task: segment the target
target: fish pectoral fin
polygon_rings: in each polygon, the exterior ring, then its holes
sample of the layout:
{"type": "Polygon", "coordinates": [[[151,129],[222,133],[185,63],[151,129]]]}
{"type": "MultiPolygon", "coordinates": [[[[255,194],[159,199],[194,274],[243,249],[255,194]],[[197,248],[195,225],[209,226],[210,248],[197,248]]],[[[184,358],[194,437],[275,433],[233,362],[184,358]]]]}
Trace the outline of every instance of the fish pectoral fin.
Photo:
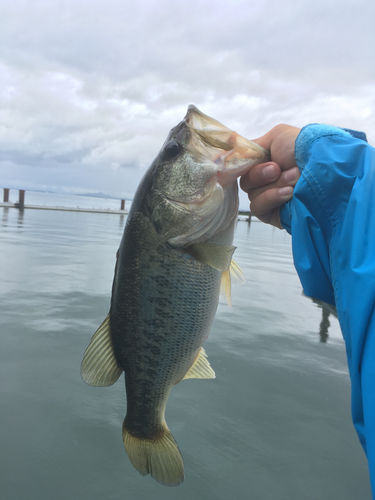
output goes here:
{"type": "Polygon", "coordinates": [[[154,439],[147,438],[144,439],[136,437],[129,432],[124,421],[122,434],[125,448],[131,463],[140,474],[145,475],[150,474],[159,483],[166,486],[177,486],[183,482],[184,478],[184,466],[182,458],[176,442],[166,423],[162,432],[154,439]]]}
{"type": "Polygon", "coordinates": [[[229,268],[232,258],[233,253],[236,247],[227,245],[221,245],[210,243],[199,243],[190,246],[187,248],[187,252],[196,259],[209,265],[215,269],[222,272],[227,270],[229,268]]]}
{"type": "Polygon", "coordinates": [[[246,281],[243,273],[241,269],[237,263],[232,259],[229,269],[223,272],[221,277],[220,294],[225,300],[229,306],[232,306],[231,295],[231,283],[238,284],[242,284],[246,281]]]}
{"type": "Polygon", "coordinates": [[[207,359],[207,355],[203,347],[201,347],[197,356],[194,362],[186,374],[183,379],[195,378],[200,379],[212,379],[216,378],[215,372],[210,365],[207,359]]]}
{"type": "Polygon", "coordinates": [[[110,319],[109,313],[103,322],[93,336],[89,345],[85,352],[81,366],[81,375],[83,379],[88,385],[95,386],[109,386],[115,383],[120,376],[123,370],[119,365],[115,357],[112,343],[110,327],[110,319]]]}

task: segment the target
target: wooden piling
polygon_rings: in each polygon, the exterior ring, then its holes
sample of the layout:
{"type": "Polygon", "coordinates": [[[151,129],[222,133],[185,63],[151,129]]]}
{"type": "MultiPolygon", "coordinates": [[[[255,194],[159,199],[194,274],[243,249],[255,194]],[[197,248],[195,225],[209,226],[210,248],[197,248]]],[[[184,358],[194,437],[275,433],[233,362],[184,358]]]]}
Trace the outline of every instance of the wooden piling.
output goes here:
{"type": "Polygon", "coordinates": [[[3,202],[9,202],[9,191],[11,191],[7,188],[4,188],[3,191],[3,202]]]}
{"type": "Polygon", "coordinates": [[[24,202],[25,194],[25,190],[19,190],[19,195],[18,208],[20,209],[24,209],[24,202]]]}
{"type": "Polygon", "coordinates": [[[123,199],[121,199],[121,206],[120,210],[125,210],[125,200],[123,199]]]}

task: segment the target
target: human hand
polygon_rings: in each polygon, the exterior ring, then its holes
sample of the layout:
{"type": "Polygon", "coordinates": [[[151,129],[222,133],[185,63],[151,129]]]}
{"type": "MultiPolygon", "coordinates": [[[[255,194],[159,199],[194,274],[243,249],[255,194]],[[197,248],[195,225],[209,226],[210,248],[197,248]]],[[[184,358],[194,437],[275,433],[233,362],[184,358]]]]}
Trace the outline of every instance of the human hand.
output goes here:
{"type": "Polygon", "coordinates": [[[255,142],[270,151],[272,161],[254,166],[254,167],[241,177],[240,184],[241,188],[247,193],[250,201],[250,209],[252,213],[262,221],[282,229],[280,221],[279,212],[280,207],[292,198],[293,194],[293,189],[300,175],[294,156],[295,141],[301,129],[287,125],[278,125],[263,136],[255,140],[255,142]]]}

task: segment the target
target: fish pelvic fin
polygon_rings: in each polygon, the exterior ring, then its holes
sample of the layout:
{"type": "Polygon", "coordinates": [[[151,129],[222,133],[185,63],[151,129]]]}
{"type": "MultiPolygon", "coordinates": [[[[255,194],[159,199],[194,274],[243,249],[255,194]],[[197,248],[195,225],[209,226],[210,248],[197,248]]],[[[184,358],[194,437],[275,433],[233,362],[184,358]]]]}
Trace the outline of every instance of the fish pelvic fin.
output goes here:
{"type": "Polygon", "coordinates": [[[212,379],[216,378],[215,373],[207,359],[207,355],[203,347],[201,347],[197,356],[194,362],[186,374],[183,379],[195,378],[200,379],[212,379]]]}
{"type": "Polygon", "coordinates": [[[177,445],[172,434],[166,424],[161,435],[154,439],[142,439],[134,436],[126,429],[125,420],[124,421],[122,431],[124,445],[129,458],[132,464],[139,473],[143,475],[150,474],[156,481],[165,486],[177,486],[183,482],[184,478],[184,466],[182,457],[177,445]]]}
{"type": "Polygon", "coordinates": [[[83,379],[88,385],[95,386],[109,386],[115,383],[120,376],[123,370],[119,365],[115,357],[111,335],[109,313],[103,322],[93,336],[89,345],[85,352],[81,366],[81,375],[83,379]]]}

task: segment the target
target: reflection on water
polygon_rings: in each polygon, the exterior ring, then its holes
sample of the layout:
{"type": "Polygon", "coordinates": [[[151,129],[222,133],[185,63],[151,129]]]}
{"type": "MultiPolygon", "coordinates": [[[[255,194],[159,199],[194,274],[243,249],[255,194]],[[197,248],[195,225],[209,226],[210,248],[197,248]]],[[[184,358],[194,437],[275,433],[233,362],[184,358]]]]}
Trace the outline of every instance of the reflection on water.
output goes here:
{"type": "Polygon", "coordinates": [[[329,304],[318,299],[311,298],[312,302],[318,306],[322,311],[322,317],[319,329],[320,341],[324,343],[327,342],[329,336],[328,332],[330,325],[329,317],[332,315],[337,319],[337,311],[335,307],[329,304]]]}
{"type": "Polygon", "coordinates": [[[9,207],[6,207],[2,209],[2,226],[6,227],[7,225],[9,213],[9,207]]]}
{"type": "Polygon", "coordinates": [[[326,308],[322,308],[322,320],[320,324],[320,341],[323,342],[327,342],[328,336],[328,329],[330,325],[329,318],[330,313],[326,308]]]}
{"type": "Polygon", "coordinates": [[[2,500],[132,499],[153,500],[184,499],[225,500],[232,498],[262,500],[371,499],[366,462],[352,425],[350,415],[350,389],[344,345],[337,320],[324,306],[303,296],[292,262],[290,239],[287,234],[255,221],[237,223],[235,257],[246,277],[246,284],[232,288],[232,308],[220,302],[214,325],[205,346],[211,364],[217,375],[216,380],[186,380],[175,386],[168,402],[166,418],[185,458],[186,480],[179,488],[164,488],[148,477],[142,478],[130,464],[122,444],[121,427],[126,408],[123,376],[112,388],[93,388],[82,383],[79,371],[83,353],[92,335],[108,312],[116,252],[121,238],[125,217],[118,215],[24,210],[22,216],[16,209],[1,209],[0,308],[0,396],[2,401],[0,435],[0,496],[2,500]]]}
{"type": "Polygon", "coordinates": [[[19,209],[15,210],[14,208],[8,207],[2,207],[0,210],[2,211],[1,224],[3,227],[7,227],[10,213],[11,210],[12,214],[12,215],[16,215],[16,219],[12,218],[12,222],[13,224],[16,220],[16,227],[18,228],[22,228],[23,223],[24,219],[24,209],[19,209]]]}
{"type": "Polygon", "coordinates": [[[18,209],[18,216],[17,223],[18,227],[21,227],[23,225],[24,215],[24,209],[18,209]]]}

